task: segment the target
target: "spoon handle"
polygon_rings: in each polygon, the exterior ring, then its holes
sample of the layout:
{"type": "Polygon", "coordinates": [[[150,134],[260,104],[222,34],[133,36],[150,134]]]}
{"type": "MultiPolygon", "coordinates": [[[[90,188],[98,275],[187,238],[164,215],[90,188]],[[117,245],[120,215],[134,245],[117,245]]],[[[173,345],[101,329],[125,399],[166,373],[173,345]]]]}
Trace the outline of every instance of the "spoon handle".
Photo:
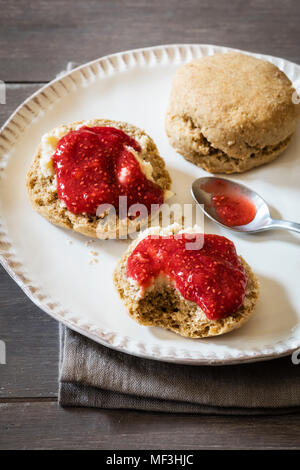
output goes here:
{"type": "Polygon", "coordinates": [[[300,233],[300,224],[298,223],[282,220],[272,219],[271,223],[270,224],[270,228],[279,229],[283,229],[290,230],[295,232],[300,233]]]}

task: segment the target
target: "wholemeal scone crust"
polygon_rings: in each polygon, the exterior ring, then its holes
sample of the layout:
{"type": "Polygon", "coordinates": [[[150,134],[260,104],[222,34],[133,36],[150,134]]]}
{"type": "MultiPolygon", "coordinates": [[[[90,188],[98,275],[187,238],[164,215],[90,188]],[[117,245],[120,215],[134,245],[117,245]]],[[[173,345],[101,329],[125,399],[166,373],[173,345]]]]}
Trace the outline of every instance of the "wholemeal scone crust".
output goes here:
{"type": "MultiPolygon", "coordinates": [[[[141,227],[149,221],[141,220],[137,223],[127,218],[121,221],[117,216],[116,224],[109,217],[101,219],[100,217],[83,214],[76,215],[69,211],[59,199],[54,184],[54,176],[45,176],[42,172],[40,166],[40,149],[39,147],[27,175],[26,185],[31,203],[34,209],[41,215],[55,225],[78,232],[86,236],[104,239],[111,238],[115,233],[117,237],[140,230],[141,227]]],[[[169,174],[154,142],[144,131],[128,123],[104,119],[95,119],[88,121],[89,126],[111,126],[119,129],[123,131],[133,138],[143,139],[143,145],[142,152],[138,154],[142,160],[151,163],[153,169],[152,178],[162,189],[166,191],[170,189],[171,181],[169,174]]],[[[65,126],[67,132],[86,124],[86,121],[78,121],[65,126]]]]}
{"type": "MultiPolygon", "coordinates": [[[[148,231],[145,231],[140,237],[131,244],[120,260],[114,272],[113,278],[115,286],[121,298],[130,317],[140,324],[146,326],[152,326],[161,327],[189,338],[203,338],[225,334],[240,327],[247,322],[254,312],[258,297],[259,289],[258,280],[248,264],[241,256],[239,258],[245,269],[248,279],[244,301],[240,308],[236,313],[225,318],[215,321],[208,319],[200,307],[194,302],[184,299],[176,287],[165,279],[161,278],[141,296],[139,286],[132,280],[127,277],[126,273],[127,259],[141,240],[143,236],[147,236],[148,231]]],[[[163,233],[153,228],[151,233],[163,233]]]]}
{"type": "Polygon", "coordinates": [[[300,113],[300,105],[294,103],[292,98],[295,91],[288,77],[273,64],[244,54],[231,52],[198,59],[178,69],[174,77],[169,104],[166,115],[166,131],[171,145],[188,160],[208,171],[219,173],[239,173],[270,162],[286,149],[295,130],[300,113]]]}

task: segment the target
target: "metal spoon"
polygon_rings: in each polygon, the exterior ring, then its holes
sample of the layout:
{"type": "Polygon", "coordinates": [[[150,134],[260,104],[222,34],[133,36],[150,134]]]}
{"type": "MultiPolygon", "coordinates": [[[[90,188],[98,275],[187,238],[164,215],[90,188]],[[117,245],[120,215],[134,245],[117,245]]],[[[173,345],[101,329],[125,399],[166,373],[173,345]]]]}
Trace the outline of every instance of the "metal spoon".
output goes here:
{"type": "Polygon", "coordinates": [[[241,184],[223,178],[211,177],[204,177],[196,180],[192,183],[191,193],[195,201],[203,206],[200,206],[203,211],[209,218],[225,228],[240,232],[254,233],[272,229],[284,229],[294,231],[300,234],[300,224],[298,223],[282,220],[273,219],[270,215],[269,207],[262,197],[260,196],[254,191],[241,184]],[[256,208],[256,214],[253,220],[246,225],[234,226],[229,226],[224,224],[224,221],[221,220],[212,202],[212,193],[205,189],[208,185],[212,185],[221,181],[226,182],[226,188],[231,187],[234,191],[238,190],[240,193],[254,204],[256,208]]]}

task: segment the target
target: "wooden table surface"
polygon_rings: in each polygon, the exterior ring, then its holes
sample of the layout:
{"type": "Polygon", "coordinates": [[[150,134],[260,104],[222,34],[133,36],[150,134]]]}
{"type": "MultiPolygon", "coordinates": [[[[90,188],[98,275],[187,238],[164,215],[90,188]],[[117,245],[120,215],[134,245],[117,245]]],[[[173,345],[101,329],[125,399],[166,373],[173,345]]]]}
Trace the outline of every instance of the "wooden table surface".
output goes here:
{"type": "MultiPolygon", "coordinates": [[[[7,83],[7,103],[0,105],[0,124],[4,123],[14,109],[27,97],[62,70],[69,61],[83,63],[106,54],[137,47],[176,43],[200,43],[224,45],[279,56],[300,63],[300,2],[296,0],[233,0],[229,1],[201,0],[79,0],[39,0],[32,2],[25,0],[0,1],[0,79],[7,83]]],[[[1,267],[0,272],[0,338],[7,343],[7,365],[0,365],[0,449],[52,449],[92,448],[115,449],[177,449],[281,448],[286,449],[299,448],[300,414],[266,417],[242,417],[175,415],[129,411],[78,409],[61,409],[57,404],[58,324],[31,303],[1,267]]]]}

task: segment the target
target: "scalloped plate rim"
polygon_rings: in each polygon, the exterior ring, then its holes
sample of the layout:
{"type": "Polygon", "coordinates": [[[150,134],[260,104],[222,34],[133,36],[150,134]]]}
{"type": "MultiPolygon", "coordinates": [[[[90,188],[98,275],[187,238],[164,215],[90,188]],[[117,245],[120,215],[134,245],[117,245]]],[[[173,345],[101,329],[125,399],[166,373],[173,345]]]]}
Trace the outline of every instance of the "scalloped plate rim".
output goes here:
{"type": "MultiPolygon", "coordinates": [[[[39,300],[30,290],[10,265],[4,254],[0,253],[0,263],[6,271],[33,303],[50,316],[77,332],[101,344],[114,350],[141,358],[173,363],[191,365],[230,365],[240,363],[249,363],[262,361],[287,356],[291,354],[300,347],[300,342],[279,352],[271,351],[265,353],[261,352],[241,352],[240,355],[231,355],[221,358],[215,356],[211,357],[200,355],[197,358],[193,352],[194,357],[185,357],[174,355],[167,355],[155,353],[144,352],[135,349],[141,345],[135,344],[133,349],[129,349],[128,346],[119,346],[110,342],[103,337],[117,334],[112,331],[101,330],[102,337],[99,333],[92,333],[89,328],[77,325],[73,322],[66,319],[49,308],[44,302],[39,300]]],[[[294,67],[300,68],[300,65],[279,57],[247,51],[231,47],[208,44],[201,44],[190,43],[186,44],[170,44],[153,46],[128,50],[106,55],[83,64],[73,69],[69,72],[63,73],[44,85],[22,102],[4,123],[0,129],[0,138],[10,124],[26,104],[30,102],[48,88],[77,72],[90,67],[102,61],[127,54],[137,53],[138,54],[147,51],[185,48],[206,48],[217,49],[220,51],[236,51],[259,57],[263,57],[269,60],[271,59],[280,60],[290,64],[294,67]]],[[[135,339],[123,335],[122,340],[126,342],[136,343],[135,339]]],[[[287,343],[291,343],[292,339],[288,338],[283,344],[287,343]]],[[[263,348],[266,349],[271,348],[271,344],[263,348]]],[[[277,341],[275,344],[281,343],[281,341],[277,341]]],[[[99,330],[98,326],[94,331],[99,330]]]]}

